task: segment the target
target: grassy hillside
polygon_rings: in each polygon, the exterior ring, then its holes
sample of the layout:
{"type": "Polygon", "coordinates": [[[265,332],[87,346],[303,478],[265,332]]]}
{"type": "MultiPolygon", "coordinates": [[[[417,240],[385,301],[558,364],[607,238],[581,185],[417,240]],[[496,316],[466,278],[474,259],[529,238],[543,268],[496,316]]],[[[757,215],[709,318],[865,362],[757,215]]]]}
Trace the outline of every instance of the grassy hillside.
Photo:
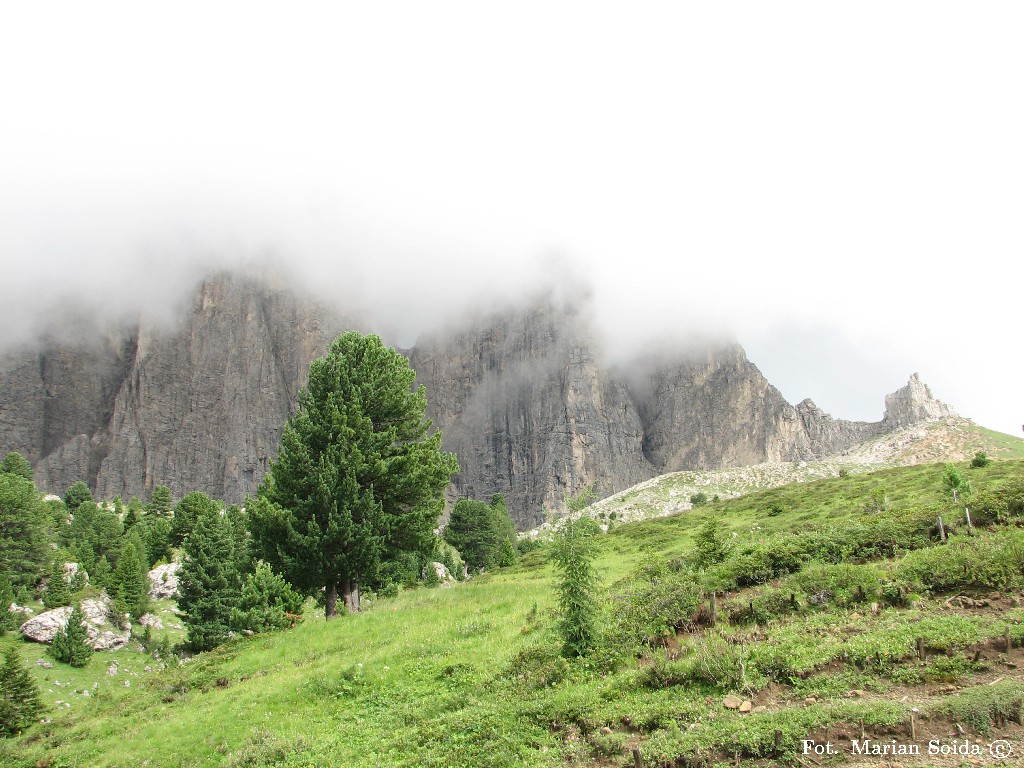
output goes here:
{"type": "MultiPolygon", "coordinates": [[[[974,531],[944,489],[944,466],[926,465],[820,479],[754,492],[670,517],[616,526],[596,539],[598,569],[604,590],[603,637],[591,657],[571,661],[560,657],[552,573],[542,549],[525,555],[516,566],[450,588],[418,589],[374,602],[365,613],[328,622],[311,614],[293,630],[241,639],[175,667],[139,670],[146,657],[96,654],[85,669],[31,667],[51,706],[47,722],[0,744],[0,764],[15,766],[503,766],[634,765],[634,749],[646,765],[805,765],[822,758],[803,754],[803,740],[832,741],[839,753],[828,764],[876,765],[881,760],[852,754],[849,739],[922,744],[922,756],[901,758],[901,765],[961,765],[964,757],[926,754],[930,738],[943,745],[968,739],[987,747],[994,738],[1008,739],[1022,755],[1024,604],[1024,533],[1017,499],[1024,480],[1024,462],[999,460],[984,468],[957,467],[973,484],[974,531]],[[718,520],[725,558],[703,564],[694,546],[718,520]],[[135,675],[105,674],[115,657],[135,675]],[[941,515],[950,539],[942,543],[935,523],[941,515]]],[[[41,648],[9,638],[29,663],[41,657],[41,648]]]]}

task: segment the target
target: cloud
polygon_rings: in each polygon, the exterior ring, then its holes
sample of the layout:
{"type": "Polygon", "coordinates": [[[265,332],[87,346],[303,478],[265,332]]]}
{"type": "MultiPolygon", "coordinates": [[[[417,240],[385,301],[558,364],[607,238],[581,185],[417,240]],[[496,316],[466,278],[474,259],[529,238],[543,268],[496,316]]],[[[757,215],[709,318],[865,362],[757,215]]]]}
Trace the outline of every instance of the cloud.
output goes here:
{"type": "Polygon", "coordinates": [[[58,13],[28,5],[4,10],[0,23],[0,68],[16,74],[0,85],[7,118],[0,127],[0,245],[6,300],[0,310],[3,340],[29,338],[56,308],[77,301],[123,319],[142,309],[168,317],[206,268],[261,269],[267,261],[364,314],[403,343],[466,309],[512,300],[540,282],[565,282],[552,264],[570,263],[590,281],[599,323],[614,348],[628,351],[638,339],[671,340],[726,329],[793,401],[808,395],[840,417],[877,419],[882,397],[917,369],[938,395],[979,421],[1017,434],[1019,406],[1013,385],[1024,371],[1011,350],[1019,303],[1012,267],[1021,255],[1024,106],[1015,98],[1024,52],[1015,39],[1024,11],[1008,2],[968,10],[922,3],[863,3],[844,9],[803,2],[701,8],[653,3],[620,10],[527,1],[501,11],[474,3],[396,4],[378,8],[316,3],[286,11],[268,6],[180,4],[162,12],[127,3],[69,5],[58,13]]]}

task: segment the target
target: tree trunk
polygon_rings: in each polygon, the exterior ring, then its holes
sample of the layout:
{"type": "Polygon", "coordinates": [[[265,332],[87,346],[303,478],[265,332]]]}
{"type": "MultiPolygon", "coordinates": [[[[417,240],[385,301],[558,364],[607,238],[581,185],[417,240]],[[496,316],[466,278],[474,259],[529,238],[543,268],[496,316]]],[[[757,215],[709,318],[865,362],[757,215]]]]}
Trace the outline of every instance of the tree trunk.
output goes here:
{"type": "Polygon", "coordinates": [[[342,585],[344,603],[349,613],[358,613],[360,610],[360,600],[358,579],[346,579],[342,585]]]}
{"type": "Polygon", "coordinates": [[[338,589],[336,584],[332,584],[327,587],[325,601],[325,615],[328,620],[334,618],[337,614],[337,609],[338,589]]]}

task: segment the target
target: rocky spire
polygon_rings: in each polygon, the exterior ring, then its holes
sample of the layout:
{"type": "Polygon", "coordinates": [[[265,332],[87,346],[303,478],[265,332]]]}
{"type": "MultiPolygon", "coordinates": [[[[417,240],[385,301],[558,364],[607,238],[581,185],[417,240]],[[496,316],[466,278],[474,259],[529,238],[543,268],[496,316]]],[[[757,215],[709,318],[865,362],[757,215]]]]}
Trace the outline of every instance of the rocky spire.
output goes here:
{"type": "Polygon", "coordinates": [[[889,429],[898,429],[918,422],[942,418],[956,415],[955,411],[948,405],[934,398],[928,386],[920,379],[919,374],[915,372],[911,376],[906,386],[890,394],[885,397],[885,414],[882,423],[889,429]]]}

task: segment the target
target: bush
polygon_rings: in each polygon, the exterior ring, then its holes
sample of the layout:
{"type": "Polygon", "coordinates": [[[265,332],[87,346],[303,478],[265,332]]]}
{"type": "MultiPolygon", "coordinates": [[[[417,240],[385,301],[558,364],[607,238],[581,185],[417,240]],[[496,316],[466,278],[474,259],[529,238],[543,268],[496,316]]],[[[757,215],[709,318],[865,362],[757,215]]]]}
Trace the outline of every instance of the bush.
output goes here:
{"type": "Polygon", "coordinates": [[[867,565],[811,563],[800,572],[786,580],[783,586],[791,585],[800,589],[814,605],[831,604],[844,607],[874,598],[878,591],[882,575],[880,569],[867,565]]]}
{"type": "Polygon", "coordinates": [[[540,689],[554,685],[565,679],[570,669],[569,664],[554,644],[546,642],[525,647],[513,656],[505,673],[528,689],[540,689]]]}
{"type": "Polygon", "coordinates": [[[610,600],[610,626],[608,637],[610,643],[622,649],[634,649],[692,625],[704,595],[692,572],[684,569],[671,570],[668,566],[654,562],[642,566],[630,577],[618,584],[610,600]]]}
{"type": "Polygon", "coordinates": [[[729,550],[723,534],[721,524],[717,517],[709,516],[702,525],[694,537],[694,543],[696,551],[695,556],[696,563],[699,568],[705,568],[723,561],[728,556],[729,550]]]}
{"type": "Polygon", "coordinates": [[[897,566],[896,576],[910,586],[938,592],[957,591],[967,589],[1002,590],[1020,585],[1024,574],[1024,535],[1018,532],[1007,532],[1002,534],[951,542],[945,546],[939,546],[908,553],[897,566]]]}
{"type": "Polygon", "coordinates": [[[971,462],[971,466],[977,468],[982,468],[987,466],[991,463],[984,452],[977,452],[971,462]]]}

